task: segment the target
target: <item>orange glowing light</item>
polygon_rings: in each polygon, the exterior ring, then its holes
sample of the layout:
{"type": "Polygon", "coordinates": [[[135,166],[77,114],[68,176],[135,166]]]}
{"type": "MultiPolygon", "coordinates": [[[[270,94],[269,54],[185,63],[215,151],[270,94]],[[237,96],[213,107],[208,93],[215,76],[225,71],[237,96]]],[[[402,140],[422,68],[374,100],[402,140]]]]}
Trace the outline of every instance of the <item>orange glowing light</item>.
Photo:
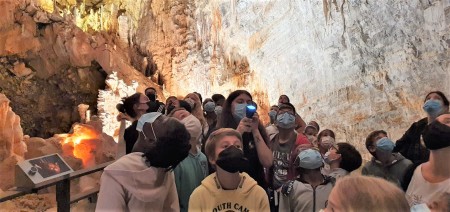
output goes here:
{"type": "Polygon", "coordinates": [[[60,137],[64,137],[62,144],[67,144],[73,147],[73,156],[82,160],[85,167],[89,161],[93,159],[94,156],[93,151],[96,147],[96,143],[95,140],[99,138],[100,134],[95,129],[88,125],[77,124],[73,128],[73,134],[67,134],[60,137]]]}

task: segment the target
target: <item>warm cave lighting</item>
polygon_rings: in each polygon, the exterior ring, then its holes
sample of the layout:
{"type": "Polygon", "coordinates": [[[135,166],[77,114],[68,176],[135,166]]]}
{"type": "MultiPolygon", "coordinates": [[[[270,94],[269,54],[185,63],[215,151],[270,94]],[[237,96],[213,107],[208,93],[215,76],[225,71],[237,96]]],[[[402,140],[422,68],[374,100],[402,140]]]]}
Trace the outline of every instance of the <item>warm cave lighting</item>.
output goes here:
{"type": "Polygon", "coordinates": [[[81,159],[83,162],[83,166],[86,167],[89,163],[93,159],[94,155],[93,151],[95,151],[96,143],[101,135],[94,129],[87,125],[83,125],[79,124],[74,126],[72,134],[64,134],[60,136],[64,139],[62,143],[64,145],[70,145],[72,150],[72,154],[77,158],[81,159]]]}

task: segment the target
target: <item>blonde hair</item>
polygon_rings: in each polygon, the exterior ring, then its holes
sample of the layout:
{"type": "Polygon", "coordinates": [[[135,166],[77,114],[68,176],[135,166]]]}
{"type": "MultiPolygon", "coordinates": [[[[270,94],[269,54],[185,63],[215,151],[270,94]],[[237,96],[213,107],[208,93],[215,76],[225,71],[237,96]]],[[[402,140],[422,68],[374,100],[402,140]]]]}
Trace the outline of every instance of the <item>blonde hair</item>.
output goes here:
{"type": "Polygon", "coordinates": [[[362,176],[348,176],[339,179],[330,194],[330,197],[332,194],[336,202],[334,204],[338,205],[340,210],[349,212],[358,211],[411,211],[403,191],[395,185],[383,179],[374,177],[362,176]]]}
{"type": "Polygon", "coordinates": [[[217,130],[211,133],[211,134],[207,140],[205,146],[205,153],[209,161],[210,160],[215,160],[215,151],[217,142],[226,136],[234,136],[238,138],[241,142],[242,145],[242,138],[241,134],[237,131],[231,128],[221,128],[217,130]]]}
{"type": "Polygon", "coordinates": [[[202,129],[205,129],[208,125],[206,119],[205,119],[203,114],[202,103],[198,95],[194,93],[190,93],[183,99],[189,98],[193,100],[194,100],[195,104],[194,108],[190,108],[192,109],[191,114],[195,116],[200,122],[202,126],[202,129]]]}

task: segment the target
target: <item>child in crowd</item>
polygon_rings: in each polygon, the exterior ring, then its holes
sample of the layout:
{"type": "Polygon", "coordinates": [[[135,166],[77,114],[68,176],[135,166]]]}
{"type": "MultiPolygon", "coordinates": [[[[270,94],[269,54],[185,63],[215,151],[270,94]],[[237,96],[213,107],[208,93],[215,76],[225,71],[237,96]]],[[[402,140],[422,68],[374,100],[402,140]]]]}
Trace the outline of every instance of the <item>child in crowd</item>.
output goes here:
{"type": "Polygon", "coordinates": [[[423,133],[423,138],[426,148],[430,150],[430,156],[428,161],[420,165],[415,169],[414,174],[406,192],[406,196],[411,207],[412,206],[424,203],[430,204],[432,200],[438,199],[439,195],[442,193],[450,193],[450,164],[449,166],[450,158],[450,114],[444,114],[439,116],[426,127],[423,133]]]}
{"type": "Polygon", "coordinates": [[[366,163],[362,170],[362,175],[369,175],[383,178],[387,180],[392,182],[401,188],[406,188],[406,185],[410,182],[406,182],[405,177],[407,172],[413,167],[413,163],[409,160],[405,158],[399,153],[394,153],[392,152],[395,146],[395,144],[387,137],[387,133],[382,130],[378,130],[370,133],[366,139],[366,147],[370,153],[373,157],[372,160],[366,163]]]}
{"type": "Polygon", "coordinates": [[[284,184],[281,191],[283,195],[281,197],[279,211],[318,211],[326,207],[329,195],[336,179],[322,175],[320,169],[323,165],[321,154],[317,150],[311,149],[307,149],[300,152],[298,156],[300,178],[294,181],[289,181],[288,183],[284,184]]]}
{"type": "Polygon", "coordinates": [[[134,152],[124,156],[105,168],[101,178],[101,184],[96,207],[96,211],[172,211],[176,212],[179,211],[178,197],[175,184],[174,176],[171,170],[177,166],[188,154],[190,147],[189,141],[191,136],[183,124],[173,118],[165,117],[160,115],[155,119],[146,119],[142,126],[138,123],[138,131],[140,131],[138,142],[144,139],[147,141],[141,143],[147,144],[144,152],[134,152]]]}
{"type": "Polygon", "coordinates": [[[317,136],[320,129],[320,128],[317,122],[313,121],[309,122],[305,129],[304,133],[307,137],[309,141],[314,147],[318,147],[318,145],[317,136]]]}
{"type": "Polygon", "coordinates": [[[257,185],[257,182],[246,173],[239,172],[246,169],[245,164],[249,164],[247,160],[244,156],[243,149],[243,144],[241,134],[236,130],[229,128],[222,128],[213,132],[209,137],[206,143],[205,151],[209,161],[216,170],[216,172],[210,175],[203,180],[200,186],[195,189],[190,198],[189,203],[189,211],[269,211],[269,204],[267,195],[263,188],[257,185]]]}
{"type": "Polygon", "coordinates": [[[330,166],[330,170],[327,175],[336,179],[343,177],[347,175],[351,172],[357,169],[361,166],[362,162],[362,158],[359,152],[353,145],[346,143],[337,143],[336,145],[332,146],[329,150],[324,156],[324,161],[330,166]]]}
{"type": "Polygon", "coordinates": [[[170,116],[177,118],[186,128],[191,135],[190,142],[191,148],[187,157],[174,169],[175,179],[179,199],[180,209],[181,212],[187,212],[188,208],[189,198],[192,193],[196,187],[200,185],[202,180],[208,175],[208,166],[206,156],[198,150],[199,139],[201,136],[202,126],[199,120],[194,116],[188,112],[183,108],[176,108],[171,112],[170,116]]]}

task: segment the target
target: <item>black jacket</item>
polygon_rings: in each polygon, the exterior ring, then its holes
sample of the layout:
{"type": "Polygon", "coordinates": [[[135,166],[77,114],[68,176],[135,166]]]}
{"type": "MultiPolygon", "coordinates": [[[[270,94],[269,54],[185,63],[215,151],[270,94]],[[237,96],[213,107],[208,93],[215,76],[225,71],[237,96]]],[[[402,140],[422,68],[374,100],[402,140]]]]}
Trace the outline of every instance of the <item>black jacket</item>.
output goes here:
{"type": "Polygon", "coordinates": [[[393,151],[401,153],[404,157],[412,161],[416,166],[429,160],[429,151],[421,142],[423,132],[428,123],[427,117],[420,120],[412,124],[411,126],[399,140],[397,140],[396,145],[393,151]]]}

